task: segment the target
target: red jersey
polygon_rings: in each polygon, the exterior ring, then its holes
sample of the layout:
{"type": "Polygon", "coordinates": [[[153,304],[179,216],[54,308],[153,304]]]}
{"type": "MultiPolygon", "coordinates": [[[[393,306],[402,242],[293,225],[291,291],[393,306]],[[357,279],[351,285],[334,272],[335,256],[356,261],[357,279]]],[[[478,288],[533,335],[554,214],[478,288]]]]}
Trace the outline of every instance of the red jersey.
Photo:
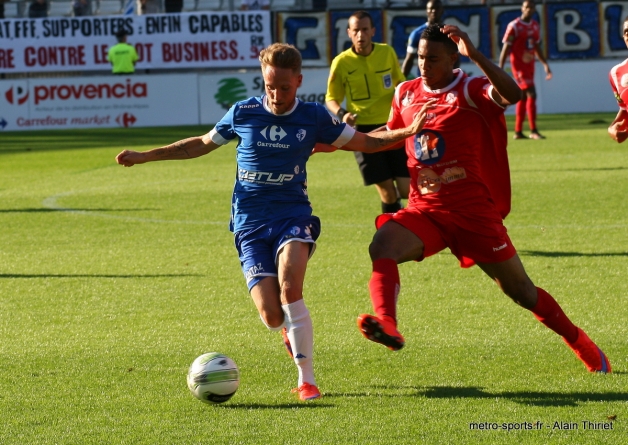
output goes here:
{"type": "Polygon", "coordinates": [[[609,74],[609,77],[612,89],[619,106],[623,110],[628,111],[628,58],[626,60],[612,68],[609,74]]]}
{"type": "Polygon", "coordinates": [[[456,70],[453,82],[445,88],[438,90],[430,90],[420,78],[402,83],[397,87],[387,127],[391,130],[408,126],[413,120],[415,115],[428,100],[437,99],[435,106],[429,111],[424,127],[420,133],[406,140],[408,166],[411,176],[411,186],[408,207],[424,210],[437,209],[465,214],[468,219],[470,213],[500,220],[509,213],[511,197],[509,166],[506,149],[507,133],[503,107],[494,102],[490,95],[492,86],[486,77],[469,77],[460,70],[456,70]]]}
{"type": "Polygon", "coordinates": [[[540,28],[539,23],[532,19],[528,22],[525,22],[519,17],[507,25],[506,31],[502,40],[503,44],[511,44],[510,62],[513,72],[529,74],[534,74],[535,52],[535,47],[540,41],[540,28]]]}

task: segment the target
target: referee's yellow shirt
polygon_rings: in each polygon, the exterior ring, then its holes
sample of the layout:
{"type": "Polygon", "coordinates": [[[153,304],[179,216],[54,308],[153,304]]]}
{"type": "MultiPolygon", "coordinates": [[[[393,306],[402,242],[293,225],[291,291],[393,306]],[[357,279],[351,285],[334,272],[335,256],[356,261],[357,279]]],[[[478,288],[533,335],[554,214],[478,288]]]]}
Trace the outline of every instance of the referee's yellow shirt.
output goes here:
{"type": "Polygon", "coordinates": [[[351,48],[341,53],[332,60],[325,101],[334,100],[341,104],[346,97],[346,109],[350,112],[358,115],[356,124],[363,125],[381,124],[387,122],[395,88],[400,83],[406,79],[400,69],[398,59],[393,48],[386,44],[374,43],[373,51],[367,56],[358,55],[351,48]]]}

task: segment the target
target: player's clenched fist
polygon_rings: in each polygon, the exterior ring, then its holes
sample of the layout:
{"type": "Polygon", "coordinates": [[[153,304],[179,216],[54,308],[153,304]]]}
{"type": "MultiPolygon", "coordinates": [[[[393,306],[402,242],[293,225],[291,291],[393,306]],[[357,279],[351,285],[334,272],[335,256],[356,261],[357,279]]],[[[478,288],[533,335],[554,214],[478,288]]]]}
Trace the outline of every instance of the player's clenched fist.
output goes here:
{"type": "Polygon", "coordinates": [[[125,150],[120,153],[115,158],[117,163],[126,167],[130,167],[136,164],[140,164],[146,162],[144,154],[139,152],[129,150],[125,150]]]}

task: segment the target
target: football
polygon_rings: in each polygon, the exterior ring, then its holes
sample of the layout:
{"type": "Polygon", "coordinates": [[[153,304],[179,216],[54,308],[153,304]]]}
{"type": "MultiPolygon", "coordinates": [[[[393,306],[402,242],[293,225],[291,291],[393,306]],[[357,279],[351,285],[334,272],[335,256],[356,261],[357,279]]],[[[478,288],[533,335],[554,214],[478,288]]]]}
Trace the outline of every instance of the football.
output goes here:
{"type": "Polygon", "coordinates": [[[235,393],[239,385],[239,369],[233,360],[225,355],[215,352],[206,353],[196,358],[190,366],[187,377],[187,384],[189,389],[196,398],[206,403],[222,403],[230,399],[235,393]]]}

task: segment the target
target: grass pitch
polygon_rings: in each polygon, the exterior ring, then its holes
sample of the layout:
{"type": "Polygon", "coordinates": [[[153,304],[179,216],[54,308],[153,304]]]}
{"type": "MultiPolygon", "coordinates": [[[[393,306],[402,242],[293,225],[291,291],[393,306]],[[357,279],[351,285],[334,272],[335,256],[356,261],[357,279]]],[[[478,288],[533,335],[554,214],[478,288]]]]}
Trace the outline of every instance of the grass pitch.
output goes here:
{"type": "Polygon", "coordinates": [[[627,326],[628,210],[626,203],[627,144],[616,145],[605,133],[611,114],[539,116],[539,125],[547,140],[509,142],[513,187],[513,210],[505,223],[532,280],[552,293],[575,323],[583,327],[611,358],[613,375],[590,375],[557,336],[507,299],[477,268],[463,271],[446,251],[423,262],[401,265],[400,325],[407,346],[397,354],[363,339],[354,325],[357,314],[371,310],[366,286],[371,271],[367,251],[379,205],[374,189],[363,187],[351,153],[314,155],[309,164],[309,191],[316,215],[321,216],[323,232],[306,277],[305,297],[315,326],[315,368],[323,399],[300,404],[289,391],[296,384],[296,370],[286,354],[279,336],[264,329],[248,296],[227,222],[235,167],[233,145],[196,160],[155,163],[126,169],[114,164],[114,156],[123,148],[142,150],[208,131],[202,127],[0,133],[0,444],[418,444],[625,444],[628,430],[628,330],[627,326]],[[196,356],[215,350],[233,357],[242,372],[239,392],[224,405],[208,406],[192,398],[184,383],[187,369],[196,356]],[[586,421],[613,429],[585,429],[586,421]]]}

